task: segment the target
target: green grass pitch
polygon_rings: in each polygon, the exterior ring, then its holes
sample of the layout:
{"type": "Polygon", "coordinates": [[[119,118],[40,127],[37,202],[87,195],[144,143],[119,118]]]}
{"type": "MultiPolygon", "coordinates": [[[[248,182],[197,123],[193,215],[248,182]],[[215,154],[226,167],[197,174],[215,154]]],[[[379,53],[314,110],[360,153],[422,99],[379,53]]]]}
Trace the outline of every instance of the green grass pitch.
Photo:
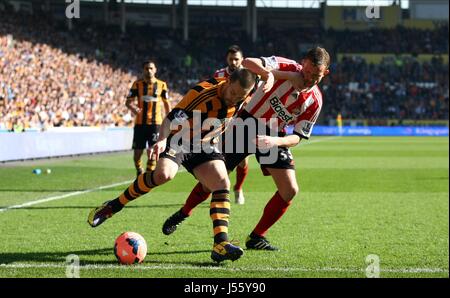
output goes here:
{"type": "MultiPolygon", "coordinates": [[[[293,149],[301,191],[286,214],[269,232],[267,238],[283,250],[276,252],[246,251],[239,261],[215,265],[210,258],[212,243],[212,225],[209,215],[209,203],[202,203],[172,236],[164,236],[160,230],[164,220],[181,206],[196,181],[189,173],[180,172],[174,180],[129,204],[124,210],[98,228],[92,229],[86,221],[90,209],[120,194],[134,177],[131,152],[0,165],[0,277],[66,277],[66,256],[76,254],[80,261],[80,277],[366,277],[366,256],[376,254],[380,261],[380,277],[449,277],[449,138],[341,137],[315,137],[293,149]],[[148,245],[148,253],[144,263],[136,266],[119,266],[113,254],[113,244],[116,237],[123,231],[135,231],[144,236],[148,245]],[[42,169],[51,168],[52,174],[33,175],[31,170],[38,167],[42,169]],[[61,199],[27,205],[25,203],[64,195],[61,199]],[[98,188],[121,182],[125,183],[109,188],[98,188]],[[7,209],[12,206],[20,206],[15,209],[7,209]]],[[[265,205],[276,190],[271,178],[263,176],[253,156],[250,160],[250,173],[244,185],[246,204],[239,207],[232,202],[230,224],[230,237],[239,241],[243,247],[245,238],[258,221],[265,205]]]]}

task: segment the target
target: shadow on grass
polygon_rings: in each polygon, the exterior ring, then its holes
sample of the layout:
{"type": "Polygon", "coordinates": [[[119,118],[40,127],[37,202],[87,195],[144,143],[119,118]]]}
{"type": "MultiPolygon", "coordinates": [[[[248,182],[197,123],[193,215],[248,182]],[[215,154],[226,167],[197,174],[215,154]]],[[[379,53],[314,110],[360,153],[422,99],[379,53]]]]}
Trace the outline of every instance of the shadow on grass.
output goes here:
{"type": "Polygon", "coordinates": [[[114,260],[114,254],[112,248],[101,248],[103,249],[85,250],[74,251],[60,252],[41,252],[9,253],[0,253],[0,264],[7,264],[17,262],[30,262],[53,263],[57,263],[66,262],[66,256],[73,254],[80,256],[80,261],[86,256],[94,256],[111,255],[111,261],[99,261],[98,264],[103,262],[111,264],[116,263],[114,260]]]}
{"type": "MultiPolygon", "coordinates": [[[[19,209],[12,208],[11,211],[14,210],[42,210],[63,209],[91,209],[97,207],[97,205],[93,205],[89,206],[58,206],[40,207],[36,207],[32,206],[28,207],[23,207],[19,209]]],[[[137,208],[142,209],[162,208],[171,207],[175,207],[179,208],[183,206],[183,205],[184,204],[181,203],[177,204],[161,204],[149,205],[131,206],[127,206],[124,208],[128,209],[133,208],[131,209],[137,208]]],[[[209,208],[211,207],[207,204],[201,204],[196,207],[205,208],[209,208]]],[[[0,208],[7,208],[10,206],[0,206],[0,208]]]]}
{"type": "MultiPolygon", "coordinates": [[[[36,263],[61,265],[66,263],[66,257],[73,254],[78,256],[80,260],[80,265],[119,265],[114,255],[113,248],[100,248],[102,249],[85,250],[61,252],[38,252],[16,253],[0,253],[0,264],[5,264],[31,262],[36,263]],[[93,260],[88,258],[98,255],[102,259],[93,260]]],[[[186,250],[184,251],[176,251],[148,253],[144,263],[148,265],[181,265],[207,267],[216,265],[216,263],[209,261],[210,262],[204,261],[176,261],[158,260],[158,256],[179,255],[205,254],[210,252],[210,250],[186,250]]]]}
{"type": "MultiPolygon", "coordinates": [[[[46,193],[57,193],[61,192],[62,193],[81,192],[89,190],[96,187],[96,186],[91,187],[93,188],[60,188],[62,189],[56,188],[47,189],[35,188],[0,188],[1,193],[2,192],[17,192],[21,193],[32,192],[41,193],[39,192],[46,193]]],[[[124,182],[123,187],[115,186],[101,189],[97,189],[96,190],[91,192],[102,192],[119,191],[123,191],[126,187],[126,182],[125,184],[124,182]]]]}

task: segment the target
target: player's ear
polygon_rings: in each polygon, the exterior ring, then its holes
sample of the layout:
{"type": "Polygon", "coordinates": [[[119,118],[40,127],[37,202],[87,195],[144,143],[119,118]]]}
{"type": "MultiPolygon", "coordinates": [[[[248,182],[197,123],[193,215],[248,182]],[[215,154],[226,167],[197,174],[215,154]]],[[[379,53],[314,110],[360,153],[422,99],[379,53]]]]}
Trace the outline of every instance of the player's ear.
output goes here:
{"type": "Polygon", "coordinates": [[[328,75],[330,73],[329,69],[326,69],[324,73],[324,77],[328,75]]]}

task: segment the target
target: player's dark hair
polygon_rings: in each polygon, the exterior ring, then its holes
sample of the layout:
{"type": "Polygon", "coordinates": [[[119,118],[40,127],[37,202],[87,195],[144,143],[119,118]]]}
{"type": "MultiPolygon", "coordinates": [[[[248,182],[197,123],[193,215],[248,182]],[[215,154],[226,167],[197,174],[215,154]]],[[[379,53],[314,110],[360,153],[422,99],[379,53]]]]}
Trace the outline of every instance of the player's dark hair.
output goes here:
{"type": "Polygon", "coordinates": [[[256,82],[256,74],[255,74],[249,70],[244,68],[242,68],[234,71],[230,76],[230,81],[232,82],[239,81],[240,86],[245,89],[248,89],[253,87],[256,82]]]}
{"type": "Polygon", "coordinates": [[[155,61],[153,60],[147,60],[142,63],[142,67],[145,67],[145,65],[152,63],[156,66],[157,65],[155,61]]]}
{"type": "Polygon", "coordinates": [[[314,64],[312,65],[318,66],[323,65],[327,68],[329,67],[331,62],[329,53],[323,48],[318,46],[311,49],[309,49],[304,58],[309,60],[314,64]]]}
{"type": "Polygon", "coordinates": [[[243,52],[241,48],[237,45],[231,45],[227,50],[226,55],[227,57],[229,53],[234,54],[240,52],[243,57],[243,52]]]}

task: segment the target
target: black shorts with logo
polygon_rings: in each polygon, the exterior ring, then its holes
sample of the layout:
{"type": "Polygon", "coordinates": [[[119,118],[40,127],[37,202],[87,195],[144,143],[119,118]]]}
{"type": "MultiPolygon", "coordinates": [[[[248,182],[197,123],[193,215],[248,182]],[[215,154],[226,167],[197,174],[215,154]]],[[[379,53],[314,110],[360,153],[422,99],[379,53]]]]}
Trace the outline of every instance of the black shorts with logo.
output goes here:
{"type": "Polygon", "coordinates": [[[156,142],[158,138],[159,134],[160,125],[159,125],[153,124],[155,125],[135,125],[134,129],[132,149],[134,149],[143,150],[147,148],[148,143],[148,147],[152,147],[156,142]]]}
{"type": "MultiPolygon", "coordinates": [[[[264,175],[269,175],[267,168],[282,169],[295,169],[294,159],[288,147],[283,147],[273,148],[271,152],[263,151],[258,149],[251,151],[246,144],[244,145],[243,150],[239,151],[235,150],[232,153],[227,151],[223,142],[221,148],[222,148],[225,159],[226,166],[229,171],[233,171],[236,166],[249,155],[255,154],[257,160],[260,165],[264,175]]],[[[239,144],[250,142],[250,137],[247,126],[243,135],[236,135],[236,130],[234,129],[232,137],[234,144],[241,143],[239,144]],[[239,137],[243,139],[238,139],[239,137]]],[[[256,119],[250,114],[244,110],[240,113],[238,117],[244,120],[250,118],[256,119]]],[[[277,136],[283,137],[285,136],[285,132],[279,132],[277,136]]],[[[266,127],[266,134],[269,135],[270,131],[268,127],[266,127]]],[[[231,128],[229,132],[225,133],[232,133],[231,128]]]]}
{"type": "Polygon", "coordinates": [[[167,158],[175,162],[178,166],[183,165],[187,171],[193,174],[193,170],[198,166],[206,162],[216,160],[226,161],[222,153],[216,148],[211,148],[211,152],[203,152],[203,151],[196,153],[189,152],[186,150],[182,152],[181,147],[174,146],[170,147],[171,141],[171,136],[169,136],[167,140],[167,145],[165,150],[159,156],[159,158],[167,158]]]}

